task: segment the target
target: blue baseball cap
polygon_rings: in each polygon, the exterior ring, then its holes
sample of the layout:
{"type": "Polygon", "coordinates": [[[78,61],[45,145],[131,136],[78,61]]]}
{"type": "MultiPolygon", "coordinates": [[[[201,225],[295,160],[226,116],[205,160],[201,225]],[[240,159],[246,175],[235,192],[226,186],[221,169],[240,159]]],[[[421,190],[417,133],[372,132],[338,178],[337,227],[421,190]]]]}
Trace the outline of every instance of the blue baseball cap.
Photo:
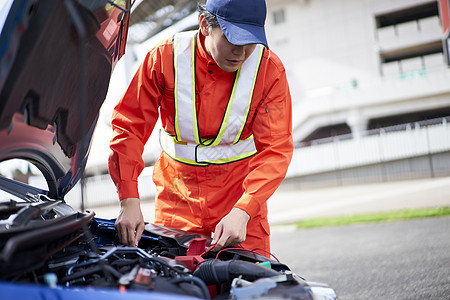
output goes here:
{"type": "Polygon", "coordinates": [[[262,44],[268,48],[268,44],[266,38],[264,26],[267,12],[265,0],[208,0],[206,4],[206,10],[215,15],[221,28],[229,42],[235,45],[256,44],[262,44]]]}

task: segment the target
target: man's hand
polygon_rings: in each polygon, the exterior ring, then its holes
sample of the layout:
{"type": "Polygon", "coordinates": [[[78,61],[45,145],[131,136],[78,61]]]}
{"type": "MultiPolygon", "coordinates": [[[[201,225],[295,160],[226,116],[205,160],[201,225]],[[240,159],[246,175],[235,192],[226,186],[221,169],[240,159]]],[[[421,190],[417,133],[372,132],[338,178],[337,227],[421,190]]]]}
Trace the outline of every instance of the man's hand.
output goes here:
{"type": "Polygon", "coordinates": [[[137,246],[145,227],[144,220],[141,210],[140,205],[140,200],[137,198],[128,198],[121,200],[121,209],[118,217],[115,223],[115,226],[120,242],[125,245],[134,247],[137,246]]]}
{"type": "Polygon", "coordinates": [[[238,208],[233,208],[226,216],[222,218],[220,222],[216,225],[215,230],[214,236],[211,244],[216,246],[212,250],[217,251],[227,246],[233,246],[244,242],[246,238],[247,224],[250,218],[250,217],[245,211],[238,208]]]}

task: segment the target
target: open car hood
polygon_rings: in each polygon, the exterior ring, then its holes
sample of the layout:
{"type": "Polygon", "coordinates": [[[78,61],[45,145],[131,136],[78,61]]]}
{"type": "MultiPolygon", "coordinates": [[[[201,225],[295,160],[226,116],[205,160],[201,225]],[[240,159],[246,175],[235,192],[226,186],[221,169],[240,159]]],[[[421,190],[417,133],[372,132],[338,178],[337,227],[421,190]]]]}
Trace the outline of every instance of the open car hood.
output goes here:
{"type": "Polygon", "coordinates": [[[43,194],[54,199],[63,199],[65,194],[73,187],[80,178],[85,166],[100,107],[105,99],[112,71],[116,63],[124,53],[128,27],[130,1],[114,1],[115,5],[106,0],[7,0],[0,8],[0,161],[16,158],[26,160],[32,163],[43,173],[48,185],[48,191],[43,191],[8,179],[0,176],[0,188],[23,199],[30,194],[43,194]]]}

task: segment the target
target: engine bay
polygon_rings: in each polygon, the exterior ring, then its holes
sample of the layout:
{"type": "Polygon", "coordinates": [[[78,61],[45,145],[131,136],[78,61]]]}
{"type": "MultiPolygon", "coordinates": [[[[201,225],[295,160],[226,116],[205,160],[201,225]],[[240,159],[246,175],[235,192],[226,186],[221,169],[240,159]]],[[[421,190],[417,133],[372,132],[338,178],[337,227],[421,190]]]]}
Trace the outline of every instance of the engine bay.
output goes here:
{"type": "Polygon", "coordinates": [[[333,299],[334,291],[325,285],[312,284],[291,271],[288,267],[274,258],[270,259],[258,253],[258,249],[248,250],[241,248],[226,248],[216,252],[210,251],[210,237],[152,224],[147,224],[138,247],[127,247],[119,245],[114,226],[114,220],[95,218],[93,212],[84,214],[74,211],[68,204],[46,199],[31,203],[19,203],[12,201],[0,204],[0,245],[1,249],[0,264],[0,280],[15,283],[25,283],[51,288],[76,289],[106,289],[126,293],[130,291],[152,292],[188,296],[200,299],[333,299]],[[325,294],[330,298],[317,298],[317,295],[325,294]]]}

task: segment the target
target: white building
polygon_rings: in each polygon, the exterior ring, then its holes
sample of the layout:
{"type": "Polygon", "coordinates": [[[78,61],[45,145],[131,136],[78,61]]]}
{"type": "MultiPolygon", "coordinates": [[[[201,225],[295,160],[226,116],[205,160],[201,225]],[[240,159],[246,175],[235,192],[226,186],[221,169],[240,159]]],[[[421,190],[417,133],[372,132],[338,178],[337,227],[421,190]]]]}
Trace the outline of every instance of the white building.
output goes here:
{"type": "Polygon", "coordinates": [[[437,1],[411,0],[284,0],[268,1],[269,11],[267,25],[270,47],[281,57],[287,68],[294,101],[294,134],[296,142],[329,136],[333,130],[338,134],[351,132],[356,136],[362,130],[441,117],[450,116],[450,72],[443,54],[443,31],[440,20],[437,1]]]}

